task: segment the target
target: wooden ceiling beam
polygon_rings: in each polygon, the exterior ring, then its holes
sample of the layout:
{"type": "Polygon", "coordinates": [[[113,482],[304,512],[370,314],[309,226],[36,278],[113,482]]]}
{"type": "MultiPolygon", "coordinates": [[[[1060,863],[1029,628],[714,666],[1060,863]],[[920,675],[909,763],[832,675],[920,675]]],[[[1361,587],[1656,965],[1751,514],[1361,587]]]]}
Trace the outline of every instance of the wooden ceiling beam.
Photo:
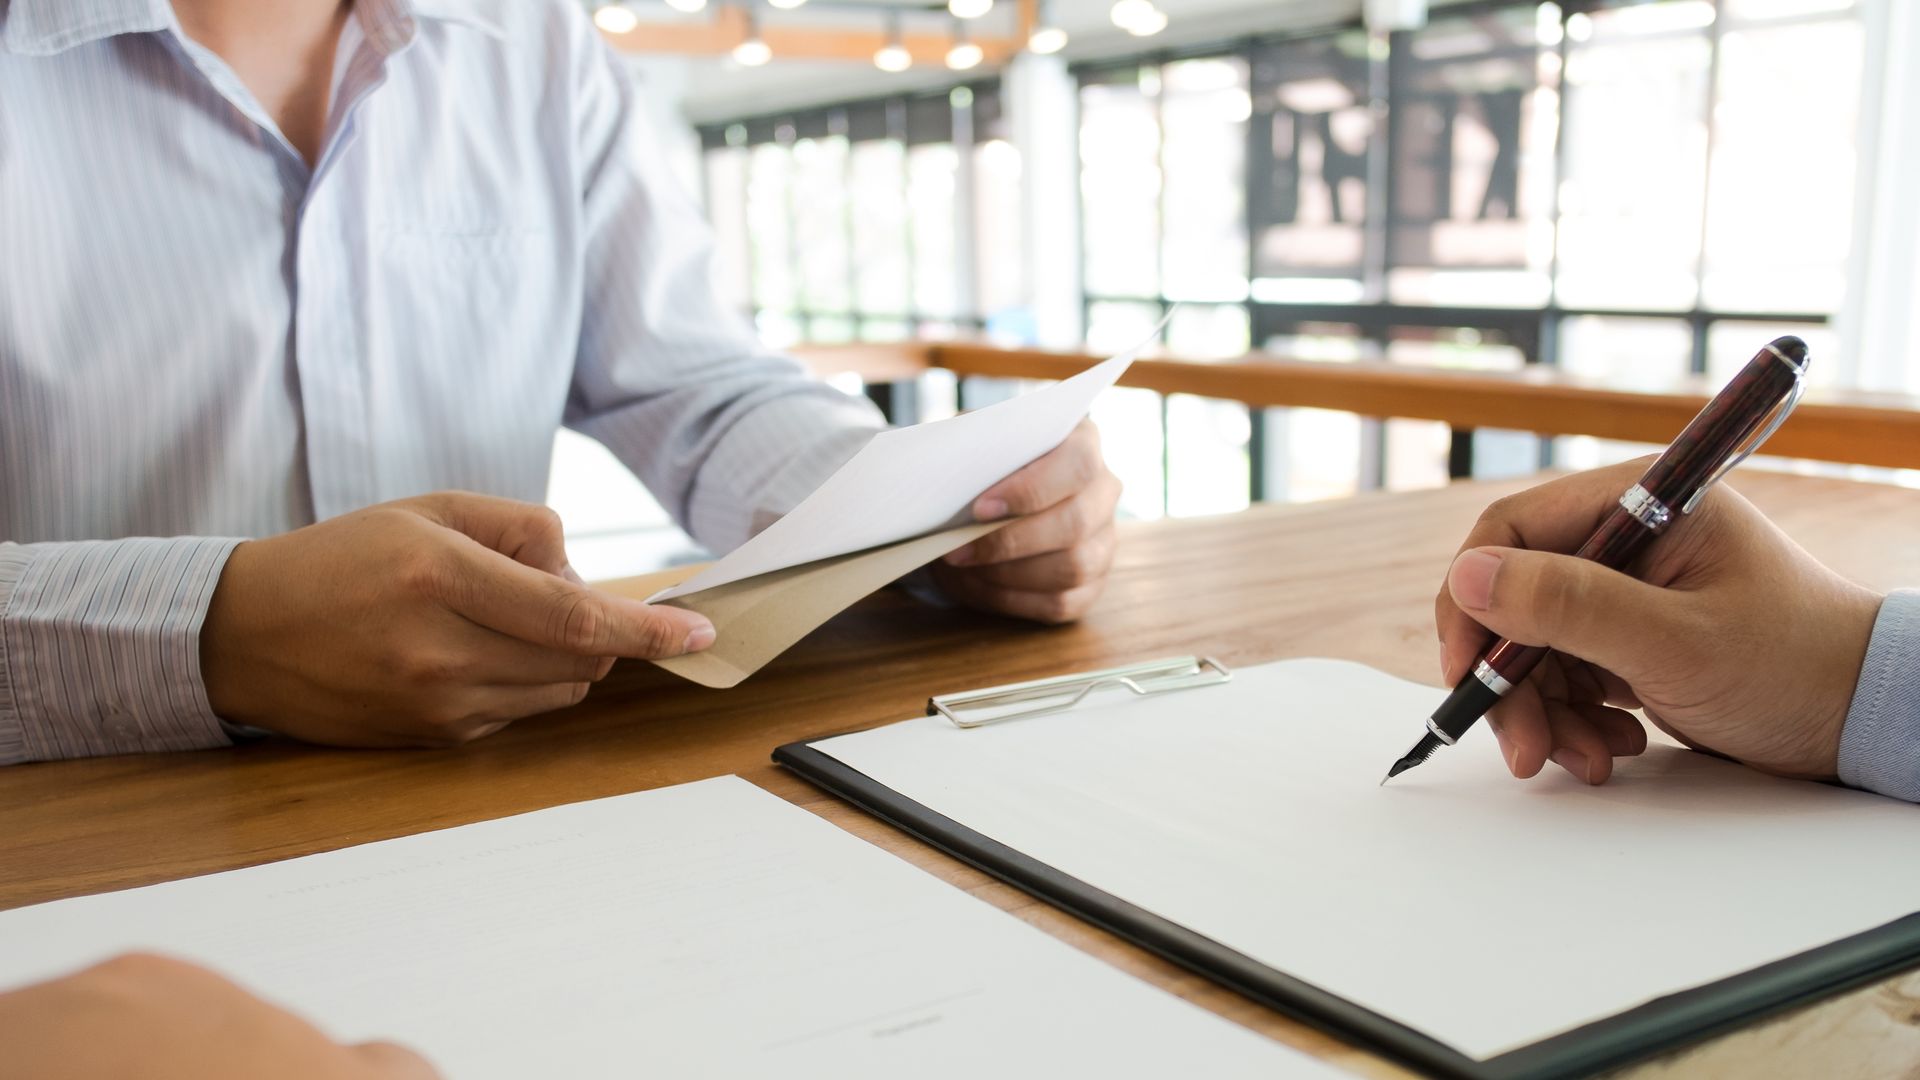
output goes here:
{"type": "MultiPolygon", "coordinates": [[[[629,33],[601,33],[616,49],[635,54],[658,53],[701,56],[724,56],[750,35],[750,21],[744,8],[730,4],[713,7],[706,22],[642,23],[629,33]]],[[[874,54],[890,41],[885,28],[863,29],[766,25],[762,19],[761,35],[775,59],[806,59],[871,63],[874,54]]],[[[986,35],[969,38],[983,50],[983,64],[1004,63],[1020,52],[1035,22],[1035,0],[1017,0],[1016,23],[1021,32],[1013,37],[986,35]]],[[[942,66],[954,39],[949,33],[904,32],[900,40],[916,66],[942,66]]]]}

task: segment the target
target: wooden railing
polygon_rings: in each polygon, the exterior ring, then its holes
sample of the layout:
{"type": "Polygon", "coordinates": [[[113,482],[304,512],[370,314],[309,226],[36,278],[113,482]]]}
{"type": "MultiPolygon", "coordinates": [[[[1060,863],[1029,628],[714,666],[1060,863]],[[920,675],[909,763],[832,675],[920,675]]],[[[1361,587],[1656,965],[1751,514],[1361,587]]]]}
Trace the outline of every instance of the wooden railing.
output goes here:
{"type": "MultiPolygon", "coordinates": [[[[1547,367],[1501,372],[1368,362],[1320,362],[1253,354],[1226,362],[1152,357],[1134,361],[1120,385],[1237,401],[1256,407],[1314,407],[1372,416],[1443,421],[1457,430],[1489,428],[1655,443],[1666,442],[1697,413],[1715,388],[1698,378],[1652,389],[1623,389],[1547,367]]],[[[1769,455],[1866,465],[1920,469],[1920,396],[1813,390],[1765,447],[1769,455]]],[[[808,347],[799,354],[817,373],[854,372],[870,383],[899,382],[936,367],[961,375],[1055,380],[1079,372],[1100,358],[1088,354],[1009,349],[966,343],[906,343],[808,347]]]]}

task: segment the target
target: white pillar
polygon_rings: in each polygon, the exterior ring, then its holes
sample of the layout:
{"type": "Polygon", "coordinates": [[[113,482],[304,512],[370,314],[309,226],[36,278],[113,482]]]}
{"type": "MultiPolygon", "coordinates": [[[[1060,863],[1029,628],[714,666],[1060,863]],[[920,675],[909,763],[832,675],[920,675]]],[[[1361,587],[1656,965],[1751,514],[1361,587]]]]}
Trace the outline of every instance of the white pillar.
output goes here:
{"type": "Polygon", "coordinates": [[[1045,348],[1077,348],[1083,337],[1081,301],[1078,123],[1078,89],[1063,57],[1022,53],[1009,65],[1003,80],[1003,102],[1013,143],[1021,157],[1025,260],[1023,293],[1034,314],[1037,344],[1045,348]]]}

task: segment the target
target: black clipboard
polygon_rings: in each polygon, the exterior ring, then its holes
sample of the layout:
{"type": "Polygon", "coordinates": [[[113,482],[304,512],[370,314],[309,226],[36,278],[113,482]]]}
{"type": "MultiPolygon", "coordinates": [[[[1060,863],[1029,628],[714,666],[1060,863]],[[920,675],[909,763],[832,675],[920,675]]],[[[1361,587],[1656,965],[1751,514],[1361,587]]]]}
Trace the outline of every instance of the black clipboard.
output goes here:
{"type": "MultiPolygon", "coordinates": [[[[1596,1022],[1483,1061],[1468,1057],[1423,1033],[1239,953],[1197,932],[1111,895],[919,804],[813,746],[823,738],[779,746],[772,759],[809,782],[1016,888],[1264,1005],[1427,1073],[1464,1080],[1541,1080],[1585,1076],[1632,1063],[1749,1025],[1760,1018],[1870,983],[1920,964],[1920,912],[1866,932],[1715,982],[1666,996],[1596,1022]]],[[[967,727],[1069,709],[1101,686],[1118,685],[1142,695],[1225,681],[1226,668],[1207,658],[1178,659],[930,699],[928,711],[967,727]],[[1049,699],[1056,703],[966,721],[957,715],[962,707],[1049,699]]]]}

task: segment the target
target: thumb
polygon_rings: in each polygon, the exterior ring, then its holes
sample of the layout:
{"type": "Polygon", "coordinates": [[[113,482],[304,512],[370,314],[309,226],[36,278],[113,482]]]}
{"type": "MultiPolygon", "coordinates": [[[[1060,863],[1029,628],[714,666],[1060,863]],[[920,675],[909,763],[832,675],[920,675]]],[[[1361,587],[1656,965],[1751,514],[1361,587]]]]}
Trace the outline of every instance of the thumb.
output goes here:
{"type": "Polygon", "coordinates": [[[350,1053],[370,1070],[366,1075],[379,1080],[440,1080],[441,1075],[427,1059],[410,1049],[390,1042],[367,1042],[348,1048],[350,1053]]]}
{"type": "Polygon", "coordinates": [[[1515,548],[1482,547],[1461,552],[1448,572],[1448,591],[1461,609],[1492,632],[1527,645],[1544,645],[1607,669],[1632,682],[1673,654],[1674,635],[1666,631],[1682,621],[1677,595],[1582,558],[1515,548]]]}

